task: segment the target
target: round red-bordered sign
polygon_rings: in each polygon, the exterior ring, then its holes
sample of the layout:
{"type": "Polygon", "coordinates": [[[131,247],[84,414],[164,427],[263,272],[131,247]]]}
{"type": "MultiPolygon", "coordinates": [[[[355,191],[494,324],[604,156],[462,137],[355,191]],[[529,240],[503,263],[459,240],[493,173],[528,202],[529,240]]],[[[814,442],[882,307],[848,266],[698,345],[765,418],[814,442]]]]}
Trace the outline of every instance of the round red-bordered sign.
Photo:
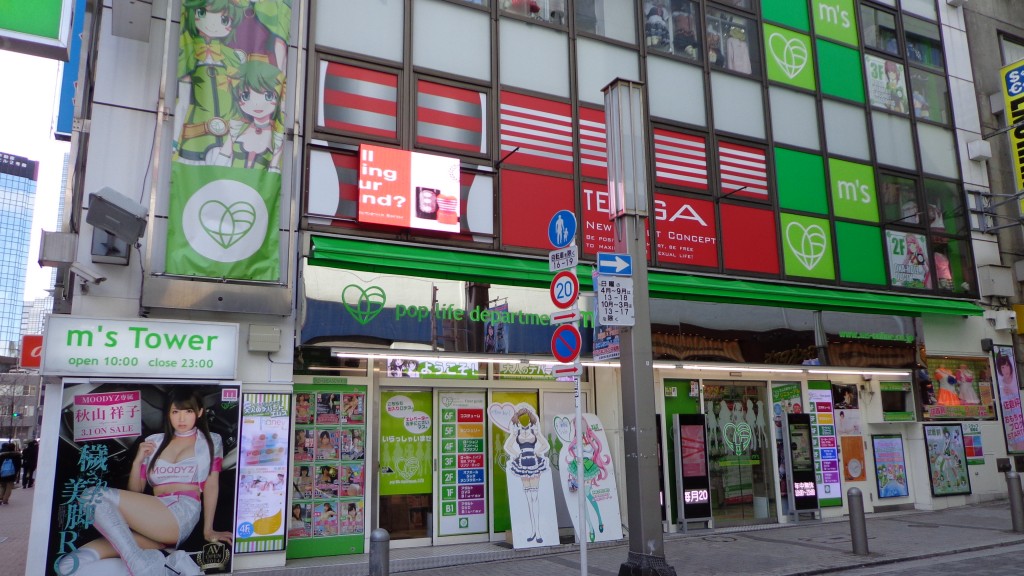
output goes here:
{"type": "Polygon", "coordinates": [[[552,303],[560,309],[566,309],[571,307],[577,301],[579,294],[579,282],[575,273],[569,270],[563,270],[556,274],[553,279],[550,286],[550,295],[552,303]]]}
{"type": "Polygon", "coordinates": [[[572,324],[561,325],[554,331],[551,341],[551,351],[553,356],[561,363],[571,363],[575,361],[579,354],[582,342],[580,333],[576,326],[572,324]]]}

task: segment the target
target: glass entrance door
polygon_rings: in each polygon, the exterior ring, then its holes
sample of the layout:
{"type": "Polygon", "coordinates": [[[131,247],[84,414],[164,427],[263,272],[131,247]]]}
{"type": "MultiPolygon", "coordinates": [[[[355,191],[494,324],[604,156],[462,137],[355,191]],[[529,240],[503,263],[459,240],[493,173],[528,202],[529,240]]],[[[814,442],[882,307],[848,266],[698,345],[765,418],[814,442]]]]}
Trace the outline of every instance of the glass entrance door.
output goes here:
{"type": "Polygon", "coordinates": [[[716,527],[774,522],[777,517],[772,481],[774,477],[769,425],[771,421],[765,410],[770,404],[767,397],[767,388],[765,382],[727,381],[705,381],[703,389],[710,450],[712,515],[716,527]]]}
{"type": "Polygon", "coordinates": [[[379,465],[378,484],[378,524],[389,531],[392,541],[406,540],[411,545],[429,545],[432,534],[433,503],[434,431],[434,392],[428,389],[389,389],[380,391],[379,439],[378,446],[379,465]]]}

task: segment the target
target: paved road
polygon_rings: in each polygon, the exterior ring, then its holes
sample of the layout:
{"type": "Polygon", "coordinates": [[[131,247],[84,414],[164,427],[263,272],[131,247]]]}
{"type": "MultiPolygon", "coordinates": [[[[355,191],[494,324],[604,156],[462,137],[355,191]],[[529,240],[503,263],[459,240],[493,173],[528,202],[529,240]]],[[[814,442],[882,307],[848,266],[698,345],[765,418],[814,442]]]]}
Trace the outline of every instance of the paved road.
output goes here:
{"type": "Polygon", "coordinates": [[[972,576],[1003,576],[1022,573],[1021,556],[1024,551],[1024,544],[998,548],[931,558],[914,561],[903,562],[884,567],[879,567],[847,571],[843,576],[875,576],[888,575],[911,576],[962,576],[968,574],[972,576]]]}

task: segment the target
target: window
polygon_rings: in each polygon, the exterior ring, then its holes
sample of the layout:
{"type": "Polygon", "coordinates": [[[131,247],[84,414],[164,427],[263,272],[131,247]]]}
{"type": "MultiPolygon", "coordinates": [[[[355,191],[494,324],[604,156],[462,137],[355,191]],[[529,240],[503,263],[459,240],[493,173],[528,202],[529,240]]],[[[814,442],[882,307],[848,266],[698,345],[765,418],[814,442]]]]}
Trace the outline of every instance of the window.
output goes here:
{"type": "Polygon", "coordinates": [[[709,9],[707,13],[708,59],[713,67],[719,68],[750,75],[757,75],[760,68],[759,63],[758,36],[753,21],[724,11],[709,9]]]}
{"type": "Polygon", "coordinates": [[[907,57],[910,62],[941,69],[944,65],[939,29],[937,25],[906,16],[904,22],[907,57]]]}
{"type": "Polygon", "coordinates": [[[911,68],[910,73],[911,88],[912,92],[911,99],[914,116],[920,119],[929,120],[946,124],[949,122],[948,102],[947,95],[948,90],[944,76],[921,70],[911,68]]]}
{"type": "Polygon", "coordinates": [[[861,9],[861,15],[864,46],[895,55],[900,54],[896,30],[895,18],[893,14],[863,5],[861,9]]]}
{"type": "MultiPolygon", "coordinates": [[[[566,0],[502,0],[500,5],[502,10],[510,13],[543,21],[562,26],[567,25],[566,12],[566,0]]],[[[486,1],[477,0],[473,3],[486,3],[486,1]]]]}
{"type": "Polygon", "coordinates": [[[916,189],[916,183],[914,179],[888,174],[880,174],[880,181],[882,212],[884,221],[888,223],[911,226],[920,224],[922,220],[920,206],[916,189]]]}
{"type": "Polygon", "coordinates": [[[961,215],[958,187],[951,182],[927,179],[924,181],[925,197],[927,205],[927,216],[926,220],[930,231],[945,234],[955,234],[959,235],[963,233],[965,223],[961,215]]]}
{"type": "Polygon", "coordinates": [[[577,32],[584,32],[594,34],[629,43],[635,43],[635,5],[633,0],[575,0],[575,24],[577,32]]]}
{"type": "Polygon", "coordinates": [[[1002,51],[1002,61],[1004,66],[1024,59],[1024,44],[1001,36],[1000,43],[1002,51]]]}
{"type": "Polygon", "coordinates": [[[645,42],[649,50],[671,53],[695,61],[701,58],[702,45],[699,22],[701,21],[697,2],[689,0],[657,0],[644,3],[645,33],[645,42]]]}

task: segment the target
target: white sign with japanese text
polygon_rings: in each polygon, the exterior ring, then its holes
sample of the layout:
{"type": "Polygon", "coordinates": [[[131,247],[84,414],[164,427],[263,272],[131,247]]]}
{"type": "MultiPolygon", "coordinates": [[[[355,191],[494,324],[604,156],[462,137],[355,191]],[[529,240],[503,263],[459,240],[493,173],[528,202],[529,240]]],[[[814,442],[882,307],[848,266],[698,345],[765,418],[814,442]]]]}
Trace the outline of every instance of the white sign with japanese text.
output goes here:
{"type": "Polygon", "coordinates": [[[635,310],[633,292],[633,278],[629,277],[597,275],[595,285],[599,325],[607,326],[635,326],[635,310]]]}
{"type": "Polygon", "coordinates": [[[139,437],[142,433],[141,393],[137,391],[116,392],[75,395],[73,407],[74,429],[74,442],[80,442],[125,437],[139,437]]]}

